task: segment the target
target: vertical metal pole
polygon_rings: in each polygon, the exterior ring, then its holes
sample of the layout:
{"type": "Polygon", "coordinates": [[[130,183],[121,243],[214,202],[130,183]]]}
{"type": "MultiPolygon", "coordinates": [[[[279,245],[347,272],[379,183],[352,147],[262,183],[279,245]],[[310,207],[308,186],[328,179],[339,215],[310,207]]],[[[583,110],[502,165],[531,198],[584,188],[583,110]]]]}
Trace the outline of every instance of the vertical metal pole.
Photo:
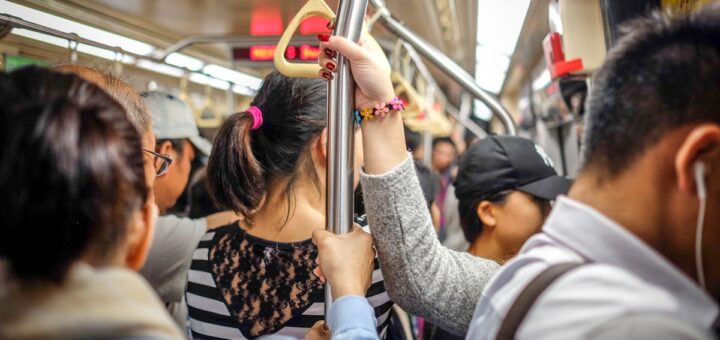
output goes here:
{"type": "MultiPolygon", "coordinates": [[[[352,113],[354,109],[354,96],[355,88],[348,61],[342,56],[337,57],[337,70],[334,79],[330,81],[328,88],[328,138],[327,145],[328,149],[326,213],[326,229],[335,233],[345,233],[349,231],[353,221],[353,183],[354,171],[353,167],[354,133],[354,118],[352,113]]],[[[341,36],[356,41],[360,38],[363,22],[367,7],[367,0],[339,0],[334,35],[341,36]]],[[[327,315],[332,304],[331,286],[326,285],[325,298],[325,315],[327,315]]]]}
{"type": "Polygon", "coordinates": [[[432,147],[433,137],[431,131],[427,131],[423,133],[423,162],[428,168],[432,169],[432,147]]]}

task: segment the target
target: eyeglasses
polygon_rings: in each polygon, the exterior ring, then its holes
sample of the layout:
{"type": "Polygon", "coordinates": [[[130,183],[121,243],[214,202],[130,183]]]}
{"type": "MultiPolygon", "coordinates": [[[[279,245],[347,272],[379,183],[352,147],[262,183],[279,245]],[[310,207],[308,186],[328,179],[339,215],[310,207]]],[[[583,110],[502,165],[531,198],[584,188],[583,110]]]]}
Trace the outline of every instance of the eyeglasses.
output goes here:
{"type": "Polygon", "coordinates": [[[160,176],[166,173],[169,167],[173,160],[171,156],[166,154],[160,154],[150,150],[143,148],[143,151],[149,153],[154,156],[154,165],[156,173],[156,176],[160,176]]]}

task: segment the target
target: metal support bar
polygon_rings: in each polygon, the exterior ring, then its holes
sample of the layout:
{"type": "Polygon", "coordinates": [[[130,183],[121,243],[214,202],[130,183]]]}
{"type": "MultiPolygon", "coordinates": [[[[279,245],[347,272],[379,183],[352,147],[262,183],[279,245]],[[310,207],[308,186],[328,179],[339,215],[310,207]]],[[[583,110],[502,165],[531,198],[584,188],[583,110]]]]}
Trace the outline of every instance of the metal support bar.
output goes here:
{"type": "Polygon", "coordinates": [[[459,110],[449,105],[448,105],[447,109],[447,113],[451,116],[460,124],[466,128],[472,133],[478,137],[478,138],[483,139],[487,137],[488,133],[482,128],[473,121],[462,115],[462,108],[459,110]]]}
{"type": "MultiPolygon", "coordinates": [[[[474,134],[481,139],[487,137],[487,132],[470,119],[468,119],[471,106],[471,100],[467,95],[463,95],[461,106],[460,110],[456,109],[447,103],[447,113],[451,115],[455,120],[474,134]]],[[[429,82],[434,82],[432,75],[423,62],[414,47],[406,42],[402,42],[399,46],[402,46],[406,51],[411,60],[412,60],[421,76],[429,82]]],[[[433,84],[432,86],[436,89],[437,85],[433,84]]],[[[397,49],[398,53],[401,49],[397,49]]]]}
{"type": "Polygon", "coordinates": [[[36,32],[48,34],[81,44],[88,45],[111,51],[116,51],[124,55],[130,56],[137,59],[142,59],[152,61],[158,63],[163,63],[162,60],[124,50],[116,46],[113,46],[83,38],[74,33],[67,33],[24,20],[20,18],[6,14],[0,14],[0,23],[5,23],[15,28],[19,28],[31,30],[36,32]]]}
{"type": "MultiPolygon", "coordinates": [[[[7,25],[13,28],[19,28],[29,30],[62,38],[74,43],[76,48],[78,44],[83,44],[115,52],[117,54],[131,57],[140,60],[146,60],[155,63],[168,65],[182,70],[186,72],[201,74],[210,78],[222,80],[205,73],[169,64],[162,59],[153,56],[143,55],[128,51],[116,46],[113,46],[81,37],[74,33],[70,33],[61,31],[38,24],[30,22],[8,14],[0,13],[0,26],[7,25]]],[[[240,84],[233,84],[237,86],[244,86],[240,84]]]]}
{"type": "MultiPolygon", "coordinates": [[[[250,36],[220,35],[198,35],[185,38],[171,45],[164,49],[160,49],[153,52],[154,57],[163,60],[173,53],[178,52],[192,45],[199,44],[224,43],[231,43],[239,47],[249,47],[255,45],[274,45],[280,40],[280,36],[264,36],[260,37],[250,36]]],[[[300,44],[316,44],[317,40],[313,37],[302,36],[293,39],[293,42],[300,44]]]]}
{"type": "MultiPolygon", "coordinates": [[[[339,54],[337,61],[337,72],[328,87],[328,160],[326,209],[327,207],[326,229],[335,233],[345,233],[349,231],[353,221],[353,185],[354,171],[353,167],[354,135],[354,119],[353,114],[355,85],[351,74],[349,61],[339,54]]],[[[367,0],[339,0],[334,35],[345,37],[353,41],[357,41],[361,34],[363,22],[367,7],[367,0]]],[[[325,299],[325,315],[327,315],[332,305],[331,287],[326,284],[325,299]]]]}
{"type": "Polygon", "coordinates": [[[457,82],[473,95],[487,105],[500,119],[509,135],[517,135],[517,127],[512,117],[496,98],[479,87],[472,76],[445,54],[427,42],[411,31],[393,17],[384,5],[382,0],[369,0],[377,10],[382,13],[379,20],[387,30],[410,44],[421,54],[428,59],[446,74],[457,82]]]}

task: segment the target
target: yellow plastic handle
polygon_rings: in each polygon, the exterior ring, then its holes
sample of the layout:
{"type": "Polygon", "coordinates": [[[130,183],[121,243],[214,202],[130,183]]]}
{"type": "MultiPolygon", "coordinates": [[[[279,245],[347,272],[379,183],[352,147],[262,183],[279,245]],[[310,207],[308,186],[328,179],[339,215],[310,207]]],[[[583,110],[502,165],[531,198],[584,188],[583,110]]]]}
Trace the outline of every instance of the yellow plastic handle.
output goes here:
{"type": "Polygon", "coordinates": [[[401,112],[404,119],[412,119],[421,114],[421,112],[425,110],[425,101],[406,79],[396,72],[392,72],[391,77],[392,82],[395,84],[395,94],[400,97],[404,96],[407,100],[404,111],[401,112]]]}
{"type": "Polygon", "coordinates": [[[310,64],[293,63],[288,61],[285,57],[285,53],[293,35],[303,20],[309,17],[318,16],[331,20],[335,18],[335,14],[323,0],[309,0],[296,15],[291,22],[282,35],[274,54],[274,63],[277,70],[288,77],[303,77],[312,78],[319,77],[321,66],[316,63],[310,64]]]}

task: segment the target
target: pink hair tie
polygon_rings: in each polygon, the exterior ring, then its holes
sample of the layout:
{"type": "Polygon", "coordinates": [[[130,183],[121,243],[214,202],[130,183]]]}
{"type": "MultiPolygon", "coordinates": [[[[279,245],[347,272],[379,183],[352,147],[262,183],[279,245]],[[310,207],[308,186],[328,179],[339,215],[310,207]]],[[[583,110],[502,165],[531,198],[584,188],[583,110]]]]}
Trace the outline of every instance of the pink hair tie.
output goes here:
{"type": "Polygon", "coordinates": [[[253,120],[253,124],[251,128],[252,130],[256,130],[260,128],[262,126],[263,122],[263,116],[262,112],[259,107],[254,106],[250,106],[247,110],[247,111],[251,116],[253,120]]]}

